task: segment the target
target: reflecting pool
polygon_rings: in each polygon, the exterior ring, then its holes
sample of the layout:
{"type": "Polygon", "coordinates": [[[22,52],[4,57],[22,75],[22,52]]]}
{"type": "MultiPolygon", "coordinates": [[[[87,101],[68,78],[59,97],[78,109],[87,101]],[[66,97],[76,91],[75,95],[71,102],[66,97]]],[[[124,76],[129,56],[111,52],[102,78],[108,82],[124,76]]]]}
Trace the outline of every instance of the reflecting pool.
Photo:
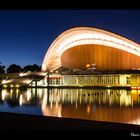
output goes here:
{"type": "Polygon", "coordinates": [[[115,89],[117,90],[107,89],[103,90],[95,89],[61,89],[53,88],[55,89],[39,88],[31,88],[29,89],[24,90],[16,89],[2,89],[0,92],[0,112],[8,112],[24,114],[41,115],[46,116],[50,116],[70,118],[75,118],[91,120],[105,121],[114,122],[128,123],[132,124],[136,124],[140,125],[140,90],[121,90],[115,89]]]}

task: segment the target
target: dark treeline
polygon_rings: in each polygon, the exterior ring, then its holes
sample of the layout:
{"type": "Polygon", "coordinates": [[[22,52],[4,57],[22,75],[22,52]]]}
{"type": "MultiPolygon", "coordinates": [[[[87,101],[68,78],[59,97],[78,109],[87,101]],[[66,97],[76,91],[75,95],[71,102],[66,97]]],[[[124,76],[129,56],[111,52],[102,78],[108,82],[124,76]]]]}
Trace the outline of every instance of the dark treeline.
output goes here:
{"type": "Polygon", "coordinates": [[[20,65],[14,64],[9,65],[9,67],[8,67],[6,72],[5,68],[6,70],[6,67],[2,65],[1,64],[0,62],[0,73],[12,73],[25,72],[32,71],[30,72],[41,71],[41,66],[36,65],[38,64],[29,65],[22,67],[20,65]]]}

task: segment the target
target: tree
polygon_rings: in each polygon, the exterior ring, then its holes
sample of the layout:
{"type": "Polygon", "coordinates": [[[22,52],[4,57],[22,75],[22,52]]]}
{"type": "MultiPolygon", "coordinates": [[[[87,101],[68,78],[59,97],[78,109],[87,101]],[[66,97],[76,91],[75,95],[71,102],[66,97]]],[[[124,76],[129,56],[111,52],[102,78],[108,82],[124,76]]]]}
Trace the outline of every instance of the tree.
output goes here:
{"type": "Polygon", "coordinates": [[[7,68],[7,73],[13,73],[22,72],[22,69],[19,65],[13,64],[11,65],[7,68]]]}
{"type": "Polygon", "coordinates": [[[23,68],[24,73],[25,72],[30,71],[34,72],[32,71],[41,71],[41,67],[35,64],[31,65],[28,65],[23,68]]]}
{"type": "Polygon", "coordinates": [[[5,73],[5,66],[1,65],[1,62],[0,64],[0,73],[5,73]]]}
{"type": "Polygon", "coordinates": [[[32,65],[33,71],[41,71],[41,67],[35,64],[32,65]]]}

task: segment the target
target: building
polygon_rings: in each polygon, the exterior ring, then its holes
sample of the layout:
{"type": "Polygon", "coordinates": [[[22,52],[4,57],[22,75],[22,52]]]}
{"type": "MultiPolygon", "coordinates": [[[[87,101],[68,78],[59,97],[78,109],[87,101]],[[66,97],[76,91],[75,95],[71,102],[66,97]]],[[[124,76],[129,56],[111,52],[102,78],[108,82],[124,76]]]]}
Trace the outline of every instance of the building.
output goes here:
{"type": "Polygon", "coordinates": [[[54,70],[62,66],[64,67],[81,69],[85,69],[87,64],[94,65],[95,65],[96,69],[99,70],[127,70],[140,69],[140,45],[128,39],[113,33],[103,30],[95,28],[89,27],[76,27],[78,28],[73,28],[66,31],[59,35],[54,41],[49,48],[47,52],[43,61],[42,67],[42,71],[53,70],[54,70]]]}
{"type": "Polygon", "coordinates": [[[48,77],[45,77],[43,82],[45,86],[49,83],[49,86],[76,86],[85,87],[89,86],[112,87],[130,87],[136,89],[140,89],[140,45],[126,38],[108,31],[90,27],[76,27],[65,31],[56,38],[51,45],[48,50],[44,58],[42,66],[42,71],[46,72],[46,71],[50,73],[48,82],[48,77]],[[70,69],[65,73],[61,72],[65,69],[70,69]]]}
{"type": "Polygon", "coordinates": [[[14,75],[1,75],[2,79],[0,86],[7,87],[18,87],[22,86],[41,87],[49,87],[47,86],[55,87],[53,86],[60,87],[62,86],[67,87],[108,87],[106,88],[115,87],[125,87],[136,89],[140,89],[140,45],[128,39],[116,34],[103,30],[95,28],[89,27],[77,27],[65,31],[56,38],[50,46],[44,58],[42,66],[42,72],[36,72],[18,73],[14,75]]]}

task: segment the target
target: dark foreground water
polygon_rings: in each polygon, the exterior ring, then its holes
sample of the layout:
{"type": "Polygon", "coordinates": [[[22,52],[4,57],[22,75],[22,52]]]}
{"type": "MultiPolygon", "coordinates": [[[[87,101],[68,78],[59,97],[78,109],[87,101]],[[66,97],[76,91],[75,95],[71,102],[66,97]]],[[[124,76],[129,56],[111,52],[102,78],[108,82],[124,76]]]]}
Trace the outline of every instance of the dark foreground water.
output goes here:
{"type": "Polygon", "coordinates": [[[77,118],[91,120],[105,121],[114,122],[119,122],[123,123],[136,124],[140,125],[140,91],[138,90],[116,90],[108,89],[104,90],[86,89],[51,89],[49,90],[45,88],[43,89],[29,89],[25,90],[13,89],[8,90],[6,89],[1,90],[0,95],[0,112],[8,112],[26,114],[61,117],[70,118],[77,118]]]}

